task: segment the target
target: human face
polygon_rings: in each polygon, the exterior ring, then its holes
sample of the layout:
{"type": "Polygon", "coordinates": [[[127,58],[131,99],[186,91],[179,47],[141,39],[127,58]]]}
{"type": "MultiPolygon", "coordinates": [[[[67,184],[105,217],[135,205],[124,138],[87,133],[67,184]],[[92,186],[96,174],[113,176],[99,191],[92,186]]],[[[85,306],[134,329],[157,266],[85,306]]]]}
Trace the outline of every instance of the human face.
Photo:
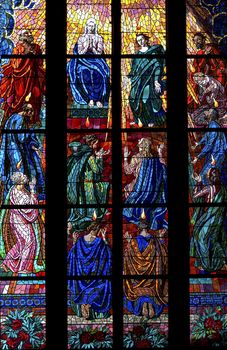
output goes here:
{"type": "Polygon", "coordinates": [[[95,24],[91,22],[92,23],[88,23],[87,26],[87,33],[89,34],[93,34],[95,30],[95,24]]]}
{"type": "Polygon", "coordinates": [[[199,36],[196,35],[193,39],[193,41],[195,45],[198,50],[203,49],[205,45],[205,41],[203,37],[199,36]]]}
{"type": "Polygon", "coordinates": [[[137,43],[142,47],[146,45],[147,43],[147,42],[144,36],[143,35],[139,35],[138,37],[137,35],[137,43]]]}
{"type": "Polygon", "coordinates": [[[21,40],[28,43],[32,43],[34,39],[33,36],[29,30],[24,30],[21,35],[21,40]]]}

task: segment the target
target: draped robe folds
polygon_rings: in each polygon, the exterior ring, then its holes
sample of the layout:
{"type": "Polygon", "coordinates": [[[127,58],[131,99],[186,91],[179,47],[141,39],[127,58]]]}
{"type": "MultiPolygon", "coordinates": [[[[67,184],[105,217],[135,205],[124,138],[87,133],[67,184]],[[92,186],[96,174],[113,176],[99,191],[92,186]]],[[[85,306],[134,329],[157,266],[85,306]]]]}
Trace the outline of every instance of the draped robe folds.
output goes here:
{"type": "MultiPolygon", "coordinates": [[[[11,58],[9,62],[2,67],[2,71],[3,77],[0,86],[1,96],[4,100],[3,107],[4,112],[3,126],[11,114],[21,112],[23,106],[26,101],[26,97],[30,94],[29,102],[32,106],[34,110],[34,115],[32,121],[35,123],[41,121],[39,116],[42,102],[42,97],[45,92],[45,72],[43,66],[43,59],[33,57],[35,58],[11,58]]],[[[18,55],[23,55],[25,49],[23,44],[19,44],[13,51],[13,54],[18,55]]],[[[34,44],[34,55],[38,55],[42,54],[40,47],[36,44],[34,44]]]]}
{"type": "MultiPolygon", "coordinates": [[[[124,275],[138,275],[140,276],[145,275],[147,276],[152,275],[163,275],[167,274],[167,251],[163,242],[158,241],[154,236],[150,235],[146,237],[139,235],[135,238],[132,238],[124,257],[124,275]]],[[[126,309],[136,315],[141,315],[142,309],[144,303],[150,303],[153,307],[156,316],[159,316],[163,310],[164,305],[167,303],[167,285],[165,280],[157,279],[158,280],[148,279],[128,279],[124,281],[124,305],[126,309]]]]}
{"type": "MultiPolygon", "coordinates": [[[[40,216],[38,209],[22,208],[18,209],[14,208],[15,209],[2,209],[0,216],[0,255],[4,265],[13,273],[36,273],[44,270],[45,266],[44,260],[45,254],[44,244],[45,238],[44,224],[40,216]]],[[[7,200],[7,204],[14,205],[35,205],[38,204],[36,194],[30,194],[26,189],[19,190],[14,186],[10,191],[7,200]]]]}
{"type": "MultiPolygon", "coordinates": [[[[164,58],[154,58],[151,57],[147,58],[133,58],[132,63],[131,70],[128,76],[131,81],[131,89],[129,97],[129,102],[136,124],[139,118],[143,125],[143,126],[147,126],[152,123],[159,126],[163,124],[166,119],[165,112],[162,106],[162,101],[161,96],[163,93],[164,87],[164,83],[162,79],[164,74],[164,58]],[[155,88],[155,80],[161,84],[161,92],[156,94],[155,88]]],[[[145,53],[139,51],[137,54],[158,55],[164,55],[164,48],[160,45],[155,45],[150,47],[145,53]]]]}
{"type": "MultiPolygon", "coordinates": [[[[165,204],[167,201],[167,172],[166,167],[158,158],[154,157],[148,158],[142,158],[141,164],[139,166],[138,174],[135,180],[132,187],[129,184],[130,192],[125,200],[125,204],[165,204]]],[[[161,207],[159,208],[144,208],[145,215],[147,220],[150,224],[150,229],[155,230],[166,228],[167,230],[168,225],[165,217],[167,213],[167,208],[161,207]]],[[[137,224],[141,221],[142,208],[137,208],[123,208],[123,215],[127,221],[137,224]]],[[[132,173],[136,172],[137,174],[137,169],[131,168],[132,173]]],[[[127,185],[125,189],[128,189],[127,185]]]]}
{"type": "MultiPolygon", "coordinates": [[[[9,133],[5,134],[5,132],[2,136],[2,140],[0,148],[0,177],[4,185],[4,200],[12,184],[10,177],[14,172],[19,171],[27,175],[30,181],[34,176],[37,180],[37,190],[39,194],[39,199],[43,199],[45,195],[44,186],[45,186],[44,173],[42,168],[41,159],[33,148],[34,147],[38,149],[40,148],[40,143],[34,133],[9,133]]],[[[24,121],[23,117],[19,114],[13,114],[5,124],[5,129],[10,130],[21,130],[24,126],[24,121]]]]}
{"type": "MultiPolygon", "coordinates": [[[[202,139],[199,141],[198,145],[204,145],[201,151],[196,158],[200,159],[205,159],[203,168],[200,173],[201,178],[204,185],[209,185],[209,181],[207,177],[207,173],[210,168],[216,168],[220,171],[221,175],[221,179],[226,183],[227,182],[226,175],[223,170],[223,164],[226,158],[227,148],[227,141],[224,132],[215,130],[214,131],[206,132],[202,139]],[[215,165],[213,162],[214,159],[215,165]]],[[[209,123],[208,128],[213,129],[220,129],[220,126],[217,122],[213,121],[209,123]]]]}
{"type": "MultiPolygon", "coordinates": [[[[219,206],[215,207],[205,207],[195,208],[192,220],[194,224],[190,246],[190,256],[196,258],[195,266],[199,267],[200,265],[206,272],[216,272],[222,268],[225,263],[227,263],[227,214],[225,206],[219,206]]],[[[222,186],[220,190],[215,196],[212,203],[218,203],[219,205],[227,200],[227,195],[226,190],[222,186]]]]}
{"type": "Polygon", "coordinates": [[[68,257],[68,274],[70,277],[87,276],[100,276],[100,278],[93,280],[88,278],[87,280],[70,280],[68,284],[70,292],[70,297],[73,303],[75,312],[81,317],[81,313],[80,308],[76,307],[76,305],[88,304],[91,305],[91,317],[107,317],[111,308],[111,284],[110,280],[102,279],[102,276],[109,276],[111,273],[111,252],[108,246],[101,238],[97,237],[91,242],[87,242],[82,236],[75,244],[70,251],[68,257]]]}
{"type": "MultiPolygon", "coordinates": [[[[103,168],[103,159],[98,159],[94,156],[93,151],[88,145],[81,145],[78,149],[76,153],[72,154],[68,159],[67,165],[68,173],[67,195],[69,204],[90,205],[96,204],[100,205],[108,203],[109,183],[101,180],[103,168]]],[[[92,220],[92,217],[94,212],[94,208],[74,208],[70,210],[69,220],[75,230],[84,230],[92,220]]],[[[107,210],[102,208],[97,208],[96,211],[97,219],[101,218],[107,210]]]]}
{"type": "MultiPolygon", "coordinates": [[[[69,61],[67,65],[67,70],[69,77],[70,86],[74,101],[79,104],[83,105],[88,104],[91,99],[95,102],[102,102],[104,106],[108,106],[109,97],[110,91],[110,70],[104,58],[98,58],[92,57],[92,53],[87,53],[91,55],[91,58],[74,58],[69,61]]],[[[74,54],[78,56],[78,44],[76,44],[74,48],[74,54]]]]}

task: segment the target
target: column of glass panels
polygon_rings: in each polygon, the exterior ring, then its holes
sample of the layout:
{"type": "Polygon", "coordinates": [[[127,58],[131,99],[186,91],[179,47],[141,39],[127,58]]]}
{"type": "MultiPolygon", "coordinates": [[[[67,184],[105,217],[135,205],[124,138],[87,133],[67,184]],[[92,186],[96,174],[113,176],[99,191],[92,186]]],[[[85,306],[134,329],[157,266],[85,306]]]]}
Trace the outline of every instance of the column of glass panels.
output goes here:
{"type": "Polygon", "coordinates": [[[113,327],[112,312],[112,198],[112,148],[111,67],[112,39],[111,16],[111,0],[99,1],[67,0],[67,61],[66,65],[67,79],[67,198],[68,211],[67,213],[68,223],[67,231],[68,237],[68,344],[70,349],[87,347],[112,348],[113,327]]]}
{"type": "Polygon", "coordinates": [[[121,111],[122,151],[122,202],[123,230],[122,234],[123,244],[123,316],[124,348],[166,347],[168,343],[168,223],[167,196],[167,144],[166,117],[167,107],[165,50],[166,46],[166,24],[165,1],[147,1],[121,0],[121,28],[122,38],[121,61],[122,106],[121,111]]]}
{"type": "Polygon", "coordinates": [[[0,131],[0,274],[0,348],[5,349],[40,349],[45,348],[46,339],[45,276],[45,203],[46,199],[45,182],[46,160],[45,156],[46,144],[45,121],[46,121],[45,82],[45,0],[37,2],[28,1],[24,2],[16,2],[2,1],[0,7],[0,131]]]}
{"type": "Polygon", "coordinates": [[[205,1],[201,4],[194,5],[191,1],[187,1],[187,41],[188,57],[187,61],[188,73],[187,85],[188,89],[188,129],[189,165],[189,208],[190,242],[190,340],[191,346],[207,347],[212,346],[226,346],[227,316],[226,310],[227,286],[226,272],[227,268],[227,240],[226,183],[227,170],[226,165],[227,140],[226,135],[227,120],[226,69],[226,63],[222,55],[226,53],[225,41],[220,29],[224,19],[221,8],[217,8],[205,1]]]}

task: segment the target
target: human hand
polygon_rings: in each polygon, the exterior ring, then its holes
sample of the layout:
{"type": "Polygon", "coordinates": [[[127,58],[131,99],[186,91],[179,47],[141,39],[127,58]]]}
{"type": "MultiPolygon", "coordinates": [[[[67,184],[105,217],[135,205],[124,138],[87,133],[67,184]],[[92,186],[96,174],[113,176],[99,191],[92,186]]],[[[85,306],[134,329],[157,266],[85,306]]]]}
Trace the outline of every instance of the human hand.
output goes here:
{"type": "Polygon", "coordinates": [[[193,161],[192,159],[192,164],[195,164],[198,160],[198,158],[196,156],[193,161]]]}
{"type": "Polygon", "coordinates": [[[37,182],[35,177],[33,177],[31,181],[29,183],[29,188],[31,192],[34,192],[34,189],[36,185],[36,181],[37,182]]]}
{"type": "Polygon", "coordinates": [[[161,94],[161,84],[157,81],[154,82],[155,88],[155,92],[159,94],[160,92],[161,94]]]}
{"type": "Polygon", "coordinates": [[[131,152],[130,153],[127,146],[125,146],[124,149],[124,157],[125,159],[128,158],[131,152]]]}
{"type": "Polygon", "coordinates": [[[198,142],[195,142],[195,145],[190,148],[193,150],[198,146],[198,142]]]}

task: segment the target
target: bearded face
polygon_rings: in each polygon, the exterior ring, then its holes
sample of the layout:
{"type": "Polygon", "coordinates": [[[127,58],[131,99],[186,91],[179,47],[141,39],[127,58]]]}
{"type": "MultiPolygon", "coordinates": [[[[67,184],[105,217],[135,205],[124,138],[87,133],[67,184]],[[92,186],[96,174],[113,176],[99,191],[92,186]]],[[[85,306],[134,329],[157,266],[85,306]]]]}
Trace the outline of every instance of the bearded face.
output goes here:
{"type": "Polygon", "coordinates": [[[34,40],[33,36],[30,31],[26,30],[25,30],[21,33],[20,37],[20,41],[28,44],[32,44],[34,40]]]}

